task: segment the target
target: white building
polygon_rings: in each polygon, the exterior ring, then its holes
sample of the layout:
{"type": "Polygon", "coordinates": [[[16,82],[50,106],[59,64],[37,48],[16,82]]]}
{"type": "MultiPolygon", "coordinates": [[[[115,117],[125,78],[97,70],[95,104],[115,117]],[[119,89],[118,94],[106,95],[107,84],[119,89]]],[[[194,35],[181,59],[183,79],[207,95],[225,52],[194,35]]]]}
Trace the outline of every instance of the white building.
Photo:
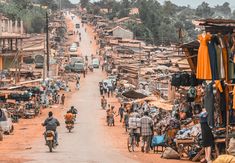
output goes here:
{"type": "Polygon", "coordinates": [[[111,33],[113,37],[118,37],[124,39],[133,39],[134,37],[134,35],[132,31],[128,30],[125,29],[119,26],[116,27],[111,30],[110,29],[110,33],[111,33]]]}

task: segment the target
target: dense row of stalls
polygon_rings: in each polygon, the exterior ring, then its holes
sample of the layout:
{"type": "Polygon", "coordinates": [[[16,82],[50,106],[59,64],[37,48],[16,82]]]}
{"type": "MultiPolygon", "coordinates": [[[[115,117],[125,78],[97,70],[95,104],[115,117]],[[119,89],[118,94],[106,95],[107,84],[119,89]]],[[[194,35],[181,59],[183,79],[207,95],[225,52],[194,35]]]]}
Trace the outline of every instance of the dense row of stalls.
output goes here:
{"type": "Polygon", "coordinates": [[[191,73],[179,72],[172,75],[171,85],[177,90],[175,95],[176,99],[173,106],[172,115],[173,117],[177,117],[181,122],[181,127],[177,129],[178,131],[175,137],[176,144],[180,149],[177,150],[182,154],[193,159],[193,161],[197,161],[204,152],[204,151],[201,145],[201,139],[199,119],[199,114],[204,108],[208,113],[208,123],[212,130],[215,140],[215,147],[213,151],[214,158],[218,157],[219,154],[226,153],[232,154],[231,148],[229,148],[229,141],[234,135],[234,97],[233,88],[234,84],[234,50],[235,40],[234,38],[235,20],[216,20],[209,19],[198,21],[199,26],[203,27],[205,35],[210,35],[212,40],[208,40],[207,44],[209,51],[208,55],[210,62],[202,64],[203,60],[198,54],[203,50],[199,51],[200,44],[198,40],[181,46],[185,53],[191,69],[191,73]],[[211,70],[211,74],[207,74],[203,76],[201,70],[206,71],[207,67],[211,70]],[[183,122],[186,122],[186,125],[182,125],[183,122]],[[214,47],[214,51],[209,48],[214,47]]]}
{"type": "Polygon", "coordinates": [[[199,25],[205,28],[205,32],[210,32],[213,37],[220,35],[227,44],[218,46],[220,49],[220,54],[221,59],[219,64],[219,59],[211,61],[212,74],[210,79],[198,79],[196,74],[197,70],[199,42],[195,41],[181,46],[183,53],[174,53],[175,50],[163,52],[160,48],[153,47],[147,50],[139,43],[138,45],[139,51],[135,51],[123,45],[123,41],[109,41],[103,53],[107,65],[106,69],[108,73],[116,73],[118,76],[118,97],[121,103],[132,105],[136,103],[141,106],[147,100],[151,107],[150,112],[155,124],[155,129],[158,136],[165,136],[165,141],[158,146],[170,146],[178,152],[181,158],[188,158],[193,161],[197,161],[202,158],[204,151],[201,141],[201,130],[199,122],[199,114],[204,107],[209,114],[208,122],[212,129],[215,139],[215,146],[213,149],[213,154],[214,158],[223,153],[232,152],[226,150],[229,146],[229,140],[234,134],[234,109],[233,104],[234,68],[234,50],[234,37],[235,21],[231,20],[212,20],[208,19],[199,21],[199,25]],[[224,77],[221,73],[222,65],[224,70],[224,77]],[[214,65],[218,64],[216,69],[214,65]]]}

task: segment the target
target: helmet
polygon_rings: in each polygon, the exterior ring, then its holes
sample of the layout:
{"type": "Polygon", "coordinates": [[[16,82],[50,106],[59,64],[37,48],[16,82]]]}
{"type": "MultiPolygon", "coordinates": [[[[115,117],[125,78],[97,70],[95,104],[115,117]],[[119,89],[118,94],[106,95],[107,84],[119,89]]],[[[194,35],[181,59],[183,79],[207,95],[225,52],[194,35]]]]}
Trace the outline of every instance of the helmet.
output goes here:
{"type": "Polygon", "coordinates": [[[74,106],[71,106],[71,109],[74,109],[74,106]]]}

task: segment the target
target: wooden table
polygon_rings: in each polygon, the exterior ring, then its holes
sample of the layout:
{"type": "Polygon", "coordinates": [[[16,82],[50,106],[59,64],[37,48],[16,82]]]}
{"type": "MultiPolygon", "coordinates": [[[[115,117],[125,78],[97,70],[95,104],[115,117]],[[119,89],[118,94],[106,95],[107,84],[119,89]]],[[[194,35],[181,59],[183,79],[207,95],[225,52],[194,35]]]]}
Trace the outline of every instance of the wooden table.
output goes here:
{"type": "Polygon", "coordinates": [[[194,138],[190,138],[192,139],[177,139],[176,142],[176,146],[178,150],[178,154],[179,153],[181,158],[185,156],[184,155],[185,153],[188,158],[188,154],[194,144],[195,143],[194,138]]]}

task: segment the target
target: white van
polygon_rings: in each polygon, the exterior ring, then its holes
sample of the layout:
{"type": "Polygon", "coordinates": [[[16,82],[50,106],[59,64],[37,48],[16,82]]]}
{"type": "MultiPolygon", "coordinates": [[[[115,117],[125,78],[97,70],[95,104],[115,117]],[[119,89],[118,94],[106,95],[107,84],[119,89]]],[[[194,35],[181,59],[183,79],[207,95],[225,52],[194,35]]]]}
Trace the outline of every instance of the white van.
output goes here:
{"type": "Polygon", "coordinates": [[[14,129],[11,117],[9,113],[8,113],[6,109],[0,109],[0,128],[1,128],[3,133],[5,134],[9,134],[13,132],[14,129]]]}

